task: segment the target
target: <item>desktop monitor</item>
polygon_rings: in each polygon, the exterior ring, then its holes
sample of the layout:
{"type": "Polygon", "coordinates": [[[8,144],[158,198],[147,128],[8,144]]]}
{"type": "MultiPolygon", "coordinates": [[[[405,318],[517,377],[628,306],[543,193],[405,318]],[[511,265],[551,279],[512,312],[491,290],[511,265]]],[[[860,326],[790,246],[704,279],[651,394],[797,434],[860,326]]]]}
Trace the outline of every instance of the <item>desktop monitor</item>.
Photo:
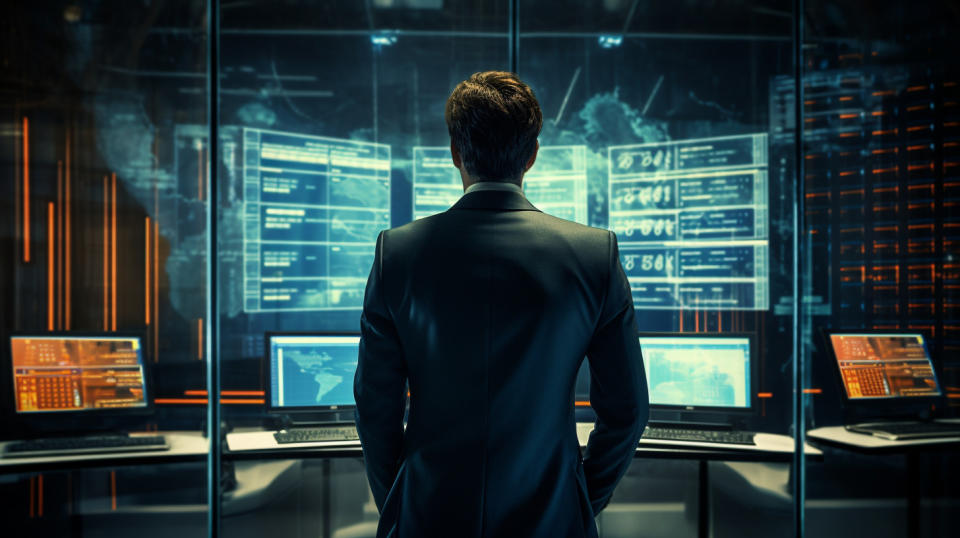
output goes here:
{"type": "Polygon", "coordinates": [[[78,413],[112,414],[143,411],[150,407],[146,372],[141,338],[137,336],[105,335],[72,335],[19,335],[10,337],[11,355],[12,400],[14,412],[19,416],[70,415],[78,413]]]}
{"type": "Polygon", "coordinates": [[[751,371],[752,353],[752,336],[745,334],[733,334],[676,333],[672,334],[642,334],[639,339],[645,367],[651,407],[686,410],[749,411],[752,407],[751,371]]]}
{"type": "Polygon", "coordinates": [[[838,331],[828,331],[826,335],[839,376],[845,398],[849,401],[865,402],[870,401],[901,399],[936,398],[942,395],[928,348],[925,336],[919,332],[877,331],[838,331]]]}
{"type": "Polygon", "coordinates": [[[266,339],[269,377],[268,388],[269,393],[268,406],[274,412],[322,411],[354,406],[353,381],[358,361],[360,334],[338,333],[268,333],[266,339]]]}

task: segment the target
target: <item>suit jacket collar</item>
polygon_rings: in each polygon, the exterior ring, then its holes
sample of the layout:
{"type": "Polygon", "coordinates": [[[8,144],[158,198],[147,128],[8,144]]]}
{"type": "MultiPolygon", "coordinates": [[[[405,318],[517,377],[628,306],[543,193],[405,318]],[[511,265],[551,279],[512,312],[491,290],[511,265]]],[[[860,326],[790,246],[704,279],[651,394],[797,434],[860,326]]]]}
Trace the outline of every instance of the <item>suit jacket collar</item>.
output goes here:
{"type": "Polygon", "coordinates": [[[518,211],[540,211],[528,201],[524,195],[512,191],[494,190],[481,190],[471,192],[463,195],[456,204],[449,209],[452,210],[495,210],[518,211]]]}

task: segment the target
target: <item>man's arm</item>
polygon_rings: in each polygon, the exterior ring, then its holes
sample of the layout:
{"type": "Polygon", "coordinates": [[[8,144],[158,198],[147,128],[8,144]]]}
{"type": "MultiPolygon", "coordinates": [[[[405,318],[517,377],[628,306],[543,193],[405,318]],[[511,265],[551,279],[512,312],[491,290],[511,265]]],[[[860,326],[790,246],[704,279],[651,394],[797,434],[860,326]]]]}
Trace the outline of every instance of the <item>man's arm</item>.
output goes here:
{"type": "Polygon", "coordinates": [[[591,375],[590,396],[591,406],[598,417],[586,448],[583,464],[589,497],[595,515],[606,506],[616,485],[631,463],[639,440],[649,416],[649,400],[643,363],[636,330],[634,309],[630,287],[620,261],[615,235],[611,231],[609,280],[599,322],[587,352],[591,375]]]}
{"type": "Polygon", "coordinates": [[[361,336],[358,361],[354,382],[354,392],[356,403],[355,415],[362,446],[368,479],[378,510],[382,510],[387,495],[396,477],[402,457],[403,429],[402,423],[406,401],[405,387],[406,367],[397,332],[391,315],[385,303],[382,277],[383,239],[385,233],[381,232],[377,240],[375,257],[366,288],[361,321],[361,336]]]}

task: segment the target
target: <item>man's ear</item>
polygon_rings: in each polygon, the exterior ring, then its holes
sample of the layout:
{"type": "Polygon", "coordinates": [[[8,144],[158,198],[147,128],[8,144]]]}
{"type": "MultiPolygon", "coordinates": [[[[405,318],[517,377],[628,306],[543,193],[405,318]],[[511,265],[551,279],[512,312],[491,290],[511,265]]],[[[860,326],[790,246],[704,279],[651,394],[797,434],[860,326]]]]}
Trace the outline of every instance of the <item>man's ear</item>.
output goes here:
{"type": "Polygon", "coordinates": [[[539,148],[539,141],[537,141],[533,152],[530,158],[526,164],[524,170],[525,174],[534,164],[536,160],[539,148]]]}
{"type": "Polygon", "coordinates": [[[462,165],[461,157],[454,143],[451,141],[450,149],[453,163],[456,168],[460,169],[462,165]]]}

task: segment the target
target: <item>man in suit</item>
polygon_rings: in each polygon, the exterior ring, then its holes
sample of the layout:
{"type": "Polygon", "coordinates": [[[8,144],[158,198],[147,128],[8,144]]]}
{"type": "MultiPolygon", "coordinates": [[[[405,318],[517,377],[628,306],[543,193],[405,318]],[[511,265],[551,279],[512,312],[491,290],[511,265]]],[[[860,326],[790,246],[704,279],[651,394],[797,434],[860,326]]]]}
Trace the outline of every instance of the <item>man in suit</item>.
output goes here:
{"type": "Polygon", "coordinates": [[[629,284],[620,263],[615,234],[549,216],[536,209],[523,195],[521,179],[536,159],[542,115],[532,90],[510,72],[481,72],[458,84],[447,101],[445,117],[450,132],[452,159],[463,180],[465,193],[450,210],[379,234],[363,306],[359,360],[355,377],[356,417],[371,489],[381,515],[377,537],[471,537],[548,538],[597,536],[594,516],[607,505],[614,488],[628,467],[648,417],[648,396],[629,284]],[[591,375],[590,397],[597,420],[583,457],[577,442],[572,398],[576,375],[584,356],[588,357],[591,375]],[[408,385],[410,396],[407,428],[403,427],[408,385]]]}

